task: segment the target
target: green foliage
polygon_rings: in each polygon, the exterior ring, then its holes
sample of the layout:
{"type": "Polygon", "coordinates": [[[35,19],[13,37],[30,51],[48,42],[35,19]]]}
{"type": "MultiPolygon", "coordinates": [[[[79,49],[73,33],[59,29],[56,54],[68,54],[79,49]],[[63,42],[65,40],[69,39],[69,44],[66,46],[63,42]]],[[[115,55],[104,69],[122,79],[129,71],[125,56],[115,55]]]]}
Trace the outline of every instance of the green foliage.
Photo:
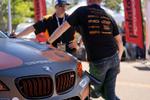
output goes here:
{"type": "Polygon", "coordinates": [[[7,16],[6,18],[7,14],[7,8],[6,10],[7,3],[6,5],[7,1],[5,0],[1,0],[0,3],[0,30],[5,31],[5,30],[7,27],[8,26],[4,23],[7,23],[7,16]]]}
{"type": "Polygon", "coordinates": [[[34,16],[33,1],[34,0],[12,0],[11,4],[12,2],[12,18],[13,18],[12,22],[14,26],[15,26],[20,23],[25,21],[25,19],[29,17],[33,17],[34,16]]]}
{"type": "Polygon", "coordinates": [[[120,6],[119,6],[122,1],[123,0],[103,0],[105,4],[105,6],[111,9],[118,11],[120,10],[120,6]]]}
{"type": "Polygon", "coordinates": [[[48,7],[47,9],[47,13],[48,15],[52,15],[55,11],[54,6],[52,7],[48,7]]]}
{"type": "MultiPolygon", "coordinates": [[[[17,24],[18,24],[25,21],[27,17],[33,18],[34,16],[33,0],[11,0],[11,9],[12,13],[11,11],[12,15],[12,24],[13,28],[15,28],[17,24]]],[[[0,3],[0,9],[1,7],[0,12],[1,13],[0,16],[2,19],[0,22],[0,29],[3,29],[4,30],[3,28],[5,28],[6,31],[6,29],[8,27],[3,27],[2,25],[2,24],[6,24],[4,25],[7,26],[8,17],[8,13],[7,9],[8,11],[8,5],[7,7],[8,3],[8,0],[2,0],[0,3]]]]}
{"type": "MultiPolygon", "coordinates": [[[[12,18],[12,24],[13,28],[15,28],[17,24],[24,22],[26,19],[27,18],[33,18],[34,16],[34,9],[33,0],[11,0],[11,4],[12,18]]],[[[0,0],[0,19],[1,17],[0,24],[0,30],[3,29],[7,30],[5,29],[7,29],[8,13],[7,15],[8,11],[6,10],[8,10],[7,3],[8,5],[8,0],[0,0]]],[[[118,5],[123,1],[121,0],[103,0],[105,4],[105,6],[114,10],[120,11],[118,10],[120,10],[120,6],[118,5]]],[[[51,7],[47,9],[48,13],[48,14],[52,14],[54,11],[54,7],[51,7]]],[[[73,4],[70,7],[74,5],[75,3],[76,2],[80,0],[75,0],[73,4]]],[[[50,1],[54,3],[54,0],[52,0],[50,1]]]]}

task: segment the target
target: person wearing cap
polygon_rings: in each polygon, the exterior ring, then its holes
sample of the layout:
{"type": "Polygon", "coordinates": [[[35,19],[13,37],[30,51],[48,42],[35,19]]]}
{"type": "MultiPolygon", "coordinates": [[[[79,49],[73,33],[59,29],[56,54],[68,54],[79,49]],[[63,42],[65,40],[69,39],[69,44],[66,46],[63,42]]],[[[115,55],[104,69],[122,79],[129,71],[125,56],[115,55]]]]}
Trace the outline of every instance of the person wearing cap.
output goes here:
{"type": "MultiPolygon", "coordinates": [[[[69,3],[65,0],[55,0],[55,12],[52,16],[48,16],[48,18],[44,18],[43,20],[39,21],[33,25],[29,27],[22,32],[15,36],[16,37],[18,38],[23,36],[26,35],[30,34],[31,32],[35,32],[36,36],[37,35],[42,32],[44,32],[48,33],[49,37],[50,37],[53,32],[54,32],[56,28],[60,26],[68,17],[69,16],[65,13],[67,5],[69,5],[69,3]]],[[[65,33],[52,44],[53,46],[68,52],[72,54],[74,54],[75,53],[77,48],[77,44],[74,38],[75,33],[75,29],[72,27],[70,27],[65,33]]]]}
{"type": "Polygon", "coordinates": [[[113,18],[109,15],[107,14],[103,8],[101,8],[100,4],[103,0],[87,0],[87,6],[81,7],[74,11],[62,25],[53,33],[49,39],[49,43],[51,44],[52,43],[59,37],[69,28],[73,26],[78,26],[79,24],[83,32],[81,32],[82,37],[87,53],[87,57],[90,64],[90,74],[91,74],[99,81],[98,84],[94,84],[94,88],[93,88],[91,96],[97,98],[101,96],[106,100],[119,100],[116,95],[115,91],[116,79],[119,72],[120,67],[119,66],[123,51],[123,46],[120,34],[119,33],[117,25],[113,18]]]}

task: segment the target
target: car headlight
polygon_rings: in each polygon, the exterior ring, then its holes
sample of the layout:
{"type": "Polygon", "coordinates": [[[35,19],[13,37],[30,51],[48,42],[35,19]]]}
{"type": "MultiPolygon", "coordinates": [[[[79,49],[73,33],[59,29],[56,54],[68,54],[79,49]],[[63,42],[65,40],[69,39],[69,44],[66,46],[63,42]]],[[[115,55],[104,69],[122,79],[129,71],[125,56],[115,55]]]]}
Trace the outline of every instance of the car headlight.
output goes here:
{"type": "Polygon", "coordinates": [[[77,65],[77,73],[80,78],[81,78],[83,73],[82,66],[81,62],[78,62],[77,65]]]}
{"type": "Polygon", "coordinates": [[[0,83],[0,91],[9,91],[9,89],[1,80],[0,83]]]}
{"type": "Polygon", "coordinates": [[[79,85],[83,88],[88,84],[89,84],[90,79],[86,76],[87,77],[85,77],[80,81],[79,85]]]}

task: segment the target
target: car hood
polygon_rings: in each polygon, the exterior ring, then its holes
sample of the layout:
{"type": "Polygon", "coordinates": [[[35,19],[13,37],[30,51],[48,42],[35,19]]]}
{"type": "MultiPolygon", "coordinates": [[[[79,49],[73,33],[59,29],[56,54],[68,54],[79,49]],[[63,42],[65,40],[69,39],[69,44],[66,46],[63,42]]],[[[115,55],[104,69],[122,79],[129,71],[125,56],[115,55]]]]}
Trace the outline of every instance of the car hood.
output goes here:
{"type": "Polygon", "coordinates": [[[53,47],[45,44],[40,44],[36,42],[24,40],[18,39],[0,39],[0,70],[2,70],[19,67],[28,67],[47,64],[54,63],[67,63],[76,62],[75,58],[68,54],[53,47]]]}

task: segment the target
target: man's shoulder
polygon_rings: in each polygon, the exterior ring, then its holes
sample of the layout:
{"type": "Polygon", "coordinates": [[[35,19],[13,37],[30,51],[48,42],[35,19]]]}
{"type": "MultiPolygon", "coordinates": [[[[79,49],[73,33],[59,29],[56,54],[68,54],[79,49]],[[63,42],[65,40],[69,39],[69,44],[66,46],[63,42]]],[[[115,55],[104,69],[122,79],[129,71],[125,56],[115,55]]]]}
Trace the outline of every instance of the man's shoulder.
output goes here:
{"type": "Polygon", "coordinates": [[[87,9],[87,6],[84,6],[80,7],[74,11],[77,13],[83,14],[87,9]]]}
{"type": "Polygon", "coordinates": [[[54,16],[52,15],[45,15],[43,18],[46,20],[53,20],[54,18],[54,16]]]}
{"type": "Polygon", "coordinates": [[[88,8],[88,6],[82,6],[77,9],[79,9],[84,10],[88,8]]]}

